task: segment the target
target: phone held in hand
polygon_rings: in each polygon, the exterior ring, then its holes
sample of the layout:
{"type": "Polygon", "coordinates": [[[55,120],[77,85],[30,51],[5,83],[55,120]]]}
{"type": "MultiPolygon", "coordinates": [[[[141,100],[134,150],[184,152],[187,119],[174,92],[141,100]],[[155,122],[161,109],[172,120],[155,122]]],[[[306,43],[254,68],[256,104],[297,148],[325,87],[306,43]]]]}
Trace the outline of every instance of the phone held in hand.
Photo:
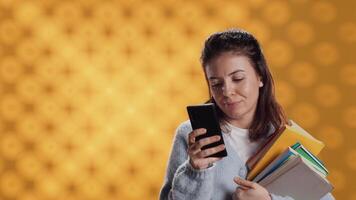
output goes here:
{"type": "MultiPolygon", "coordinates": [[[[215,106],[213,103],[209,103],[205,104],[193,105],[187,106],[187,110],[193,130],[201,128],[205,128],[207,130],[206,134],[201,135],[196,137],[196,141],[199,141],[201,139],[212,136],[219,135],[221,139],[218,141],[214,143],[206,145],[202,147],[202,150],[218,146],[218,145],[225,144],[223,138],[219,122],[217,116],[215,106]]],[[[226,157],[227,153],[226,149],[225,149],[221,151],[207,157],[226,157]]]]}

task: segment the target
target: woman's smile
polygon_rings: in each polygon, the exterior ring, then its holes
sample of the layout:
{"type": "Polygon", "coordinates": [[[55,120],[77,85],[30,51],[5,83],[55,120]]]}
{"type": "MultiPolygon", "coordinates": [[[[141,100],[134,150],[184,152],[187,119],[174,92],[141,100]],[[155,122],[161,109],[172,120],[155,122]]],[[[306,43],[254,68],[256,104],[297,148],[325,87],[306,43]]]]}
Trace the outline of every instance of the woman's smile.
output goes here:
{"type": "Polygon", "coordinates": [[[224,102],[223,104],[226,108],[231,110],[232,109],[236,109],[241,106],[242,101],[237,101],[231,102],[233,101],[226,101],[228,102],[224,102]]]}

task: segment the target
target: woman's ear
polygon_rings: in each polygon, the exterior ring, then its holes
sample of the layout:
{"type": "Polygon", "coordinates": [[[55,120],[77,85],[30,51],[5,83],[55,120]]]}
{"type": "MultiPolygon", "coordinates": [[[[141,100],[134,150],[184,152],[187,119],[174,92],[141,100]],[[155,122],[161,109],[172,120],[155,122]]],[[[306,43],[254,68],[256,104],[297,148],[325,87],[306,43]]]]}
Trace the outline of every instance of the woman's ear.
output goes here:
{"type": "Polygon", "coordinates": [[[263,87],[263,81],[262,76],[259,75],[258,78],[259,83],[258,84],[259,87],[263,87]]]}
{"type": "Polygon", "coordinates": [[[259,87],[263,87],[263,80],[261,76],[259,76],[259,87]]]}
{"type": "Polygon", "coordinates": [[[263,82],[261,81],[259,81],[259,87],[263,87],[263,82]]]}

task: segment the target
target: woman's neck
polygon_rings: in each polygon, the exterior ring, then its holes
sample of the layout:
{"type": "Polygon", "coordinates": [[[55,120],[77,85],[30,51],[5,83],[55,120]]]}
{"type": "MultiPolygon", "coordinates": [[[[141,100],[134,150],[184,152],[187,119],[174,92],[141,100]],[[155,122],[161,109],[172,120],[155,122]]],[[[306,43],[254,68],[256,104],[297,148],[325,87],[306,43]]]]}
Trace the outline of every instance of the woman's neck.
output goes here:
{"type": "Polygon", "coordinates": [[[225,116],[226,121],[232,125],[233,125],[240,128],[245,129],[249,129],[252,123],[254,115],[253,116],[254,112],[252,112],[248,113],[249,114],[242,116],[244,117],[236,118],[231,118],[227,116],[225,116]],[[253,113],[252,115],[249,113],[253,113]]]}
{"type": "Polygon", "coordinates": [[[234,126],[235,126],[242,129],[247,129],[249,128],[251,124],[251,120],[238,119],[234,119],[229,118],[225,119],[228,121],[227,122],[234,126]]]}

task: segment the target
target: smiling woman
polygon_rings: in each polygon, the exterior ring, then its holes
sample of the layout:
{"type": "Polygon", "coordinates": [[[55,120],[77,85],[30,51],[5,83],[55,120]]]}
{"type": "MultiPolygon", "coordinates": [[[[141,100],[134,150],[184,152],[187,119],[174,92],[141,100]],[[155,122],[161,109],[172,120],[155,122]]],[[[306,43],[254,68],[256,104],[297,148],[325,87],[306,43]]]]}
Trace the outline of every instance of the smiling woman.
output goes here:
{"type": "MultiPolygon", "coordinates": [[[[264,199],[282,200],[293,199],[288,196],[280,196],[271,193],[257,183],[245,180],[247,174],[246,161],[257,151],[270,135],[279,132],[285,125],[289,123],[281,107],[275,97],[273,80],[261,49],[256,39],[248,32],[238,29],[234,29],[226,31],[215,33],[206,40],[201,58],[203,68],[211,96],[208,102],[216,104],[218,116],[223,132],[223,138],[225,142],[223,149],[219,146],[205,149],[201,147],[220,140],[213,136],[197,141],[196,137],[205,133],[205,129],[192,129],[188,120],[178,127],[168,165],[166,177],[160,195],[160,199],[212,199],[216,200],[231,199],[235,200],[264,199]],[[208,157],[226,148],[228,153],[227,157],[222,158],[208,157]]],[[[334,199],[330,193],[321,199],[334,199]]]]}
{"type": "Polygon", "coordinates": [[[256,141],[266,136],[271,128],[271,125],[277,133],[287,122],[283,110],[275,98],[273,79],[266,62],[258,42],[251,34],[241,30],[231,30],[225,32],[213,34],[205,43],[201,58],[204,71],[209,86],[211,97],[209,101],[217,104],[219,117],[222,124],[228,122],[241,128],[249,129],[249,136],[252,141],[256,141]],[[215,80],[220,80],[220,90],[213,85],[212,78],[215,80]],[[230,103],[239,103],[239,109],[232,109],[225,106],[229,105],[235,107],[236,105],[230,103]]]}
{"type": "Polygon", "coordinates": [[[206,74],[209,81],[209,85],[211,89],[211,93],[213,98],[226,116],[226,118],[231,124],[246,129],[251,125],[247,122],[251,122],[255,112],[259,91],[259,87],[263,86],[261,79],[256,73],[252,65],[251,65],[248,57],[241,55],[237,55],[232,52],[227,52],[214,59],[206,68],[206,74]]]}

